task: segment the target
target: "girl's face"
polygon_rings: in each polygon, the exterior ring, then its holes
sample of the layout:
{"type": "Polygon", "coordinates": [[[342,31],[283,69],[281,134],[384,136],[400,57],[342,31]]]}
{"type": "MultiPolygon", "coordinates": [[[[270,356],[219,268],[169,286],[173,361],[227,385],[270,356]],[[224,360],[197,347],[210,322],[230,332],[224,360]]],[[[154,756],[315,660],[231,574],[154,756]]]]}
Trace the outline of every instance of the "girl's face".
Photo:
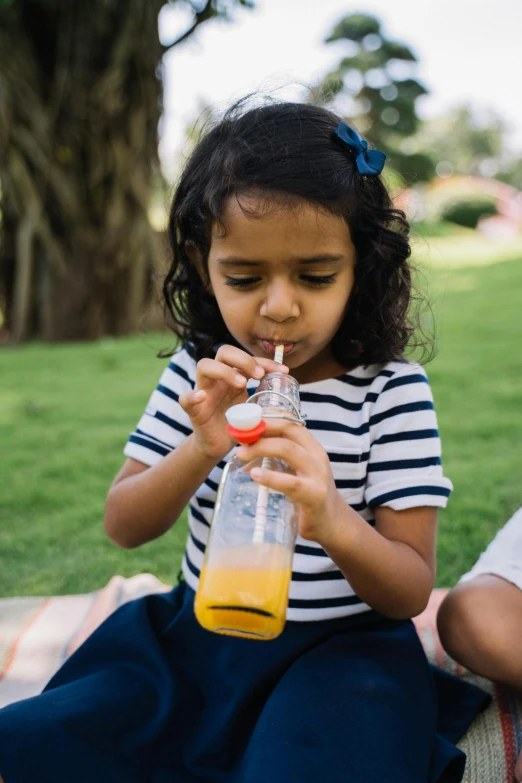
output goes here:
{"type": "Polygon", "coordinates": [[[268,202],[259,195],[241,196],[242,210],[236,197],[228,199],[223,220],[225,232],[214,226],[208,260],[208,270],[212,291],[229,332],[244,349],[255,356],[273,356],[277,343],[285,343],[284,362],[301,383],[340,374],[344,368],[337,363],[331,353],[331,341],[342,322],[347,302],[354,284],[355,250],[346,221],[307,202],[294,206],[268,202]]]}

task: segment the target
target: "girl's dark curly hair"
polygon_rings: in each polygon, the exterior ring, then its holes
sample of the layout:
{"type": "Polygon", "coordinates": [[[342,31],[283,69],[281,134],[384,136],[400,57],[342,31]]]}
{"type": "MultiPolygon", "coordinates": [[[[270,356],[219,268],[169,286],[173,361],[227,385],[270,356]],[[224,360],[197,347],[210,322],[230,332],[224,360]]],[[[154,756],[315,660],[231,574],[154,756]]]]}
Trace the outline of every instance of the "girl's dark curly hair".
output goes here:
{"type": "Polygon", "coordinates": [[[343,365],[382,363],[401,357],[415,330],[409,306],[412,295],[408,225],[403,212],[394,208],[381,176],[362,176],[357,170],[353,156],[334,135],[340,118],[330,111],[316,106],[297,103],[277,103],[246,109],[243,100],[227,111],[223,119],[200,140],[186,164],[171,207],[168,230],[173,259],[163,286],[163,295],[173,331],[194,346],[197,359],[214,356],[218,345],[224,342],[238,345],[228,332],[214,297],[207,292],[195,267],[187,255],[187,243],[192,243],[206,261],[210,248],[212,223],[222,224],[225,202],[230,196],[258,190],[263,196],[296,203],[303,199],[346,219],[356,251],[355,283],[346,308],[344,320],[333,340],[333,356],[343,365]]]}

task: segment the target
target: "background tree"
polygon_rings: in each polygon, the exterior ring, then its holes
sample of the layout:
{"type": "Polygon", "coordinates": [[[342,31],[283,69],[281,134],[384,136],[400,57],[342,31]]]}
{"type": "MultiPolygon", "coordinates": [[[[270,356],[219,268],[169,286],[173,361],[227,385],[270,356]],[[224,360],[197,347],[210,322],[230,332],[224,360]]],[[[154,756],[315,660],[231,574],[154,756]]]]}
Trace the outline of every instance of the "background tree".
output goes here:
{"type": "Polygon", "coordinates": [[[0,170],[2,219],[0,245],[0,308],[8,336],[18,341],[38,336],[48,340],[93,339],[105,334],[120,335],[136,330],[150,294],[151,272],[163,250],[147,218],[152,182],[159,176],[157,130],[161,109],[161,60],[165,51],[187,39],[198,26],[215,17],[230,15],[235,5],[252,6],[251,0],[182,0],[192,11],[192,19],[183,35],[163,47],[158,37],[158,15],[166,0],[92,0],[83,3],[66,0],[4,0],[0,5],[0,170]]]}
{"type": "Polygon", "coordinates": [[[419,97],[427,94],[427,90],[414,76],[417,57],[407,45],[386,38],[376,17],[362,14],[353,14],[342,19],[326,39],[326,43],[337,41],[345,41],[349,52],[312,92],[311,101],[322,104],[337,102],[341,111],[346,104],[338,99],[346,97],[350,99],[347,113],[357,129],[372,143],[387,154],[391,167],[400,173],[408,183],[431,178],[434,172],[433,165],[429,157],[422,152],[406,153],[401,150],[400,144],[403,139],[415,133],[419,126],[420,121],[416,111],[416,102],[419,97]]]}
{"type": "Polygon", "coordinates": [[[487,110],[480,110],[467,104],[458,106],[440,117],[423,122],[418,132],[400,145],[412,153],[423,151],[431,157],[439,175],[444,176],[454,174],[479,176],[497,178],[519,189],[522,187],[522,168],[520,157],[510,150],[507,141],[508,128],[505,121],[494,112],[487,110]]]}

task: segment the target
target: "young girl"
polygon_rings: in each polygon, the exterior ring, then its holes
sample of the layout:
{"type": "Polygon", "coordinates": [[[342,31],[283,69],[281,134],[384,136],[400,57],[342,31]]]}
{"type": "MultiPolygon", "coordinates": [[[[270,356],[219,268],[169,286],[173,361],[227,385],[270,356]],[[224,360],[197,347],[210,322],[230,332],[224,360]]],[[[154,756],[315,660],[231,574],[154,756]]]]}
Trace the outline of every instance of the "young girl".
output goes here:
{"type": "Polygon", "coordinates": [[[305,104],[277,104],[247,110],[237,105],[198,145],[187,164],[174,199],[168,228],[174,259],[164,285],[165,298],[182,345],[169,364],[125,450],[127,458],[107,497],[105,531],[121,547],[134,548],[167,532],[189,503],[189,533],[180,583],[171,593],[134,601],[115,612],[65,664],[39,696],[0,711],[0,770],[6,783],[308,783],[461,781],[465,756],[453,745],[488,699],[480,691],[430,669],[410,619],[425,608],[434,581],[437,508],[445,506],[452,484],[442,473],[436,417],[425,372],[402,357],[413,330],[407,316],[411,288],[405,215],[393,208],[379,174],[385,159],[331,112],[305,104]],[[286,626],[280,638],[267,642],[220,636],[201,629],[192,608],[220,476],[236,445],[227,433],[224,412],[233,404],[245,401],[265,373],[279,369],[273,360],[275,344],[285,343],[285,368],[299,381],[307,428],[271,419],[263,439],[236,452],[241,458],[280,457],[295,470],[295,476],[259,470],[254,480],[290,496],[300,509],[286,626]]]}

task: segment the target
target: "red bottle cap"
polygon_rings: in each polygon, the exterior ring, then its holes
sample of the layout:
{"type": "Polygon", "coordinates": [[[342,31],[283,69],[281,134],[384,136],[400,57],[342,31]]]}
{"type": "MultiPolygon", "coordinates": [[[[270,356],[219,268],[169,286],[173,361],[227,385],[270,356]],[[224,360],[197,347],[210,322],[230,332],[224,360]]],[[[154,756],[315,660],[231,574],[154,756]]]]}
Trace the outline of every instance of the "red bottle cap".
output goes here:
{"type": "Polygon", "coordinates": [[[241,445],[249,445],[257,441],[266,430],[266,421],[263,418],[255,428],[248,430],[240,430],[235,428],[230,425],[227,425],[227,430],[228,434],[235,438],[241,445]]]}

